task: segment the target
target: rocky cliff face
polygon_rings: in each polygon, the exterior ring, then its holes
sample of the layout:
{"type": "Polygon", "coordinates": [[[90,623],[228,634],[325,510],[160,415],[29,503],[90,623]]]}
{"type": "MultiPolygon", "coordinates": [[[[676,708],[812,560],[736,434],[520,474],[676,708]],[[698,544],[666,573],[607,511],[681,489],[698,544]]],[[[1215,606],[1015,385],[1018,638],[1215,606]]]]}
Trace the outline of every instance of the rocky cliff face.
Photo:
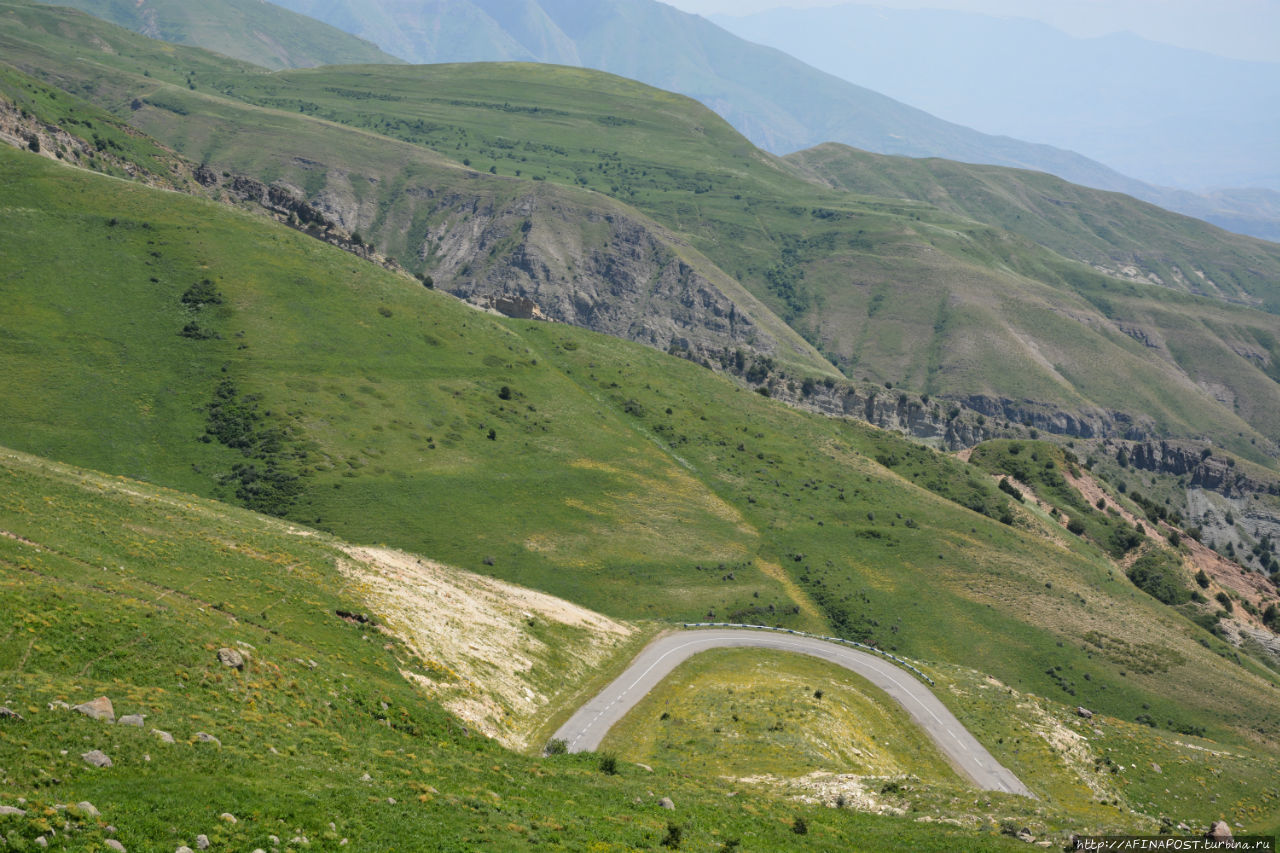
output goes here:
{"type": "Polygon", "coordinates": [[[620,213],[577,208],[556,197],[532,192],[504,201],[454,194],[439,199],[431,215],[435,221],[419,250],[422,262],[430,264],[434,278],[453,294],[479,304],[518,306],[521,315],[536,311],[545,317],[669,351],[680,351],[704,362],[721,349],[743,347],[759,355],[776,356],[785,344],[758,324],[748,309],[738,304],[679,254],[679,246],[649,224],[620,213]]]}
{"type": "Polygon", "coordinates": [[[1033,430],[1066,438],[1147,440],[1154,430],[1151,423],[1122,413],[1099,409],[1069,411],[1028,400],[1021,401],[977,395],[959,398],[935,397],[839,380],[804,381],[772,369],[764,376],[757,362],[738,369],[731,362],[726,369],[768,390],[769,394],[798,407],[829,415],[857,418],[884,429],[897,431],[953,451],[969,448],[993,438],[1030,436],[1033,430]]]}
{"type": "Polygon", "coordinates": [[[1214,454],[1212,449],[1200,443],[1163,441],[1157,442],[1136,442],[1127,448],[1128,463],[1134,468],[1186,478],[1188,487],[1208,489],[1231,499],[1253,494],[1265,494],[1280,495],[1280,483],[1242,471],[1234,458],[1214,454]]]}

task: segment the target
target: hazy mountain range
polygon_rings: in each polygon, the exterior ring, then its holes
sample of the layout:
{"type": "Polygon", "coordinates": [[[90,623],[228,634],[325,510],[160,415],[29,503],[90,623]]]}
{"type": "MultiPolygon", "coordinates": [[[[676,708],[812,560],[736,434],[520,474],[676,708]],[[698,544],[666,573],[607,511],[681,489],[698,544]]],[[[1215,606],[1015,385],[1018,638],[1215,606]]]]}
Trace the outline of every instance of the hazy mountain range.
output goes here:
{"type": "Polygon", "coordinates": [[[1280,64],[1239,61],[1156,43],[1125,33],[1083,40],[1036,21],[927,9],[904,10],[850,4],[841,6],[775,10],[745,17],[717,16],[716,22],[745,39],[778,48],[818,68],[920,108],[942,118],[993,133],[1048,143],[1077,151],[1143,181],[1191,190],[1224,187],[1280,187],[1280,64]]]}
{"type": "Polygon", "coordinates": [[[51,4],[73,7],[157,39],[201,47],[272,69],[339,64],[396,63],[404,61],[387,54],[371,43],[309,17],[290,12],[278,5],[257,0],[217,0],[213,2],[192,3],[187,0],[56,0],[51,4]]]}

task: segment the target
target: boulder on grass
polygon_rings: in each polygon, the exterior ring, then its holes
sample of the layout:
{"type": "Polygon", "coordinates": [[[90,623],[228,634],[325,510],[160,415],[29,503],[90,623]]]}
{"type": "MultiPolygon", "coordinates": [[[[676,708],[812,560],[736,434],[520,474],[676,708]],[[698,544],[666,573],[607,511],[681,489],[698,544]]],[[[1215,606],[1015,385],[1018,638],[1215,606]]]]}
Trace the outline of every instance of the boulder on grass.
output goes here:
{"type": "Polygon", "coordinates": [[[74,706],[74,710],[96,720],[104,720],[110,723],[115,721],[114,709],[111,700],[105,696],[74,706]]]}
{"type": "Polygon", "coordinates": [[[81,755],[82,759],[90,765],[102,768],[109,768],[113,766],[112,760],[101,751],[95,749],[81,755]]]}

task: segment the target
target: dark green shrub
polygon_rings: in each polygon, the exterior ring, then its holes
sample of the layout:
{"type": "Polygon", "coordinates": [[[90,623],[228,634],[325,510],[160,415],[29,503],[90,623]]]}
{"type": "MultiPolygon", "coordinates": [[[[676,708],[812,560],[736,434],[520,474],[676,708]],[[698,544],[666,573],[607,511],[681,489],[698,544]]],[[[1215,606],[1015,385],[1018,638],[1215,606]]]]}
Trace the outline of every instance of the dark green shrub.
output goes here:
{"type": "Polygon", "coordinates": [[[186,305],[197,308],[212,304],[221,304],[224,300],[222,295],[209,279],[204,279],[190,286],[181,296],[181,302],[186,305]]]}
{"type": "Polygon", "coordinates": [[[1176,605],[1185,603],[1191,599],[1191,591],[1184,585],[1176,562],[1163,552],[1152,552],[1138,559],[1128,570],[1129,579],[1140,589],[1165,604],[1176,605]]]}
{"type": "Polygon", "coordinates": [[[194,321],[186,324],[180,331],[179,335],[186,338],[194,340],[209,340],[216,337],[216,333],[202,327],[194,321]]]}
{"type": "Polygon", "coordinates": [[[1008,478],[1004,477],[999,481],[998,488],[1019,502],[1024,502],[1024,497],[1020,490],[1016,488],[1008,478]]]}

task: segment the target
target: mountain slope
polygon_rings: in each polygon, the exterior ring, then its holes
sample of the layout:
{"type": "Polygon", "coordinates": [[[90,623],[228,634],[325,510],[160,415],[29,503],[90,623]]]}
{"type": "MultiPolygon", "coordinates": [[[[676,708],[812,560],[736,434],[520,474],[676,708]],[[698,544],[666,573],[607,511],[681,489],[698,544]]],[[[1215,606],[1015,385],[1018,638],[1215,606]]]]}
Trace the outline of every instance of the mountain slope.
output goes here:
{"type": "MultiPolygon", "coordinates": [[[[1200,730],[1252,755],[1247,740],[1279,738],[1272,674],[1130,585],[1093,541],[1018,509],[976,469],[876,430],[791,410],[684,361],[580,329],[494,318],[256,215],[75,170],[26,153],[0,149],[0,204],[13,215],[0,270],[8,308],[0,322],[6,370],[0,381],[0,441],[273,510],[361,541],[384,541],[565,596],[617,617],[704,618],[711,614],[839,633],[913,657],[956,688],[961,719],[990,731],[974,669],[1012,685],[1128,720],[1154,716],[1166,730],[1134,756],[1165,755],[1200,730]]],[[[162,521],[80,505],[64,488],[34,482],[4,490],[3,559],[47,576],[67,555],[75,577],[119,564],[128,583],[156,584],[159,571],[207,613],[194,624],[239,622],[196,643],[249,642],[266,666],[316,659],[315,708],[332,701],[333,653],[351,675],[350,653],[312,624],[347,606],[324,541],[277,533],[246,535],[196,508],[167,504],[162,521]],[[51,523],[76,531],[77,544],[49,552],[51,523]],[[208,529],[200,546],[172,544],[172,530],[208,529]],[[287,646],[294,625],[305,626],[312,648],[287,646]],[[255,565],[264,559],[288,576],[284,587],[255,565]],[[247,559],[256,581],[245,588],[237,568],[247,559]]],[[[303,763],[325,754],[320,783],[365,771],[330,756],[344,742],[351,762],[366,762],[345,707],[316,713],[293,686],[286,708],[258,678],[243,722],[160,695],[133,700],[160,724],[180,717],[221,738],[228,757],[247,770],[261,758],[245,744],[292,745],[303,763]]],[[[1055,799],[1036,819],[1117,828],[1151,827],[1158,813],[1206,815],[1139,786],[1121,814],[1099,808],[1086,778],[1055,754],[1017,748],[1016,739],[1036,738],[1033,724],[996,745],[998,757],[1055,799]]],[[[383,686],[405,662],[382,658],[375,693],[393,723],[431,734],[405,751],[449,776],[439,800],[490,777],[467,758],[472,745],[431,708],[405,717],[406,686],[383,686]]],[[[47,639],[29,662],[32,715],[54,698],[121,692],[134,657],[116,654],[97,677],[42,676],[81,668],[46,661],[47,639]]],[[[264,813],[285,808],[289,798],[255,769],[238,790],[210,798],[198,779],[172,772],[193,801],[240,813],[255,790],[264,813]]],[[[184,682],[219,666],[160,621],[163,650],[140,643],[158,679],[178,660],[184,682]]],[[[52,589],[40,610],[29,580],[5,595],[59,638],[66,590],[52,589]]],[[[1266,748],[1223,783],[1250,822],[1271,814],[1244,787],[1269,760],[1266,748]]],[[[203,815],[145,802],[144,811],[192,833],[203,815]]],[[[104,649],[128,648],[138,611],[103,634],[104,649]]],[[[141,747],[122,729],[106,746],[134,767],[141,747]]],[[[38,757],[56,750],[56,721],[40,717],[38,757]]],[[[337,807],[323,798],[300,819],[310,830],[337,807]]],[[[384,848],[385,836],[362,825],[343,830],[384,848]]],[[[72,789],[117,805],[116,787],[72,789]]],[[[483,752],[483,768],[517,766],[497,752],[483,752]]],[[[35,778],[46,765],[20,763],[22,778],[35,778]]],[[[206,778],[220,765],[211,758],[193,766],[206,778]]],[[[377,798],[415,799],[394,785],[377,798]]],[[[396,748],[361,732],[377,753],[396,748]]],[[[1182,797],[1185,780],[1159,782],[1182,797]]]]}
{"type": "Polygon", "coordinates": [[[403,61],[381,51],[374,45],[307,16],[298,15],[261,0],[208,0],[198,3],[168,0],[56,0],[53,5],[69,6],[157,39],[201,47],[238,59],[269,68],[311,67],[323,65],[373,63],[398,63],[403,61]]]}
{"type": "Polygon", "coordinates": [[[1244,270],[1273,265],[1276,252],[1269,244],[1230,234],[1123,195],[1078,186],[1046,174],[933,159],[914,159],[876,155],[831,143],[791,155],[786,159],[832,186],[867,195],[913,200],[1019,234],[1066,257],[1078,260],[1115,277],[1142,280],[1260,308],[1273,313],[1280,311],[1280,291],[1266,287],[1247,293],[1234,289],[1244,270]],[[1234,266],[1208,270],[1192,260],[1205,255],[1188,253],[1192,246],[1219,245],[1221,258],[1234,266]]]}
{"type": "MultiPolygon", "coordinates": [[[[1225,434],[1222,418],[1244,418],[1270,440],[1277,395],[1266,375],[1275,316],[1212,303],[1224,299],[1262,308],[1275,303],[1275,290],[1257,270],[1280,267],[1280,255],[1265,243],[1239,238],[1251,254],[1243,258],[1207,226],[1139,206],[1152,224],[1145,234],[1127,226],[1124,198],[1096,196],[1086,218],[1125,235],[1114,239],[1138,261],[1113,247],[1107,270],[1123,271],[1133,264],[1174,290],[1193,293],[1203,274],[1210,301],[1169,301],[1152,288],[1133,292],[1140,303],[1163,303],[1159,320],[1109,317],[1108,280],[1012,236],[951,215],[816,190],[754,152],[724,127],[647,89],[566,69],[533,73],[517,66],[438,66],[406,76],[390,70],[296,73],[263,81],[225,79],[217,84],[265,107],[302,102],[317,115],[455,151],[502,174],[519,172],[612,194],[690,238],[693,244],[806,336],[847,373],[944,396],[1036,400],[1093,420],[1097,409],[1129,412],[1137,430],[1189,435],[1225,434]],[[1175,356],[1166,349],[1135,344],[1129,329],[1206,328],[1206,346],[1175,356]],[[1225,414],[1206,387],[1229,387],[1241,407],[1225,414]],[[399,100],[390,104],[331,94],[376,90],[399,100]],[[428,80],[440,101],[425,103],[414,95],[428,80]],[[407,123],[425,115],[432,124],[425,134],[407,123]],[[1217,360],[1230,352],[1257,353],[1262,369],[1247,356],[1217,360]],[[1012,370],[1004,352],[1027,352],[1012,370]],[[1116,373],[1097,370],[1100,350],[1116,373]],[[638,110],[650,110],[664,121],[640,120],[638,110]],[[1170,259],[1154,253],[1159,245],[1171,245],[1170,259]],[[1079,318],[1075,327],[1063,327],[1062,316],[1079,318]],[[1212,367],[1195,353],[1215,353],[1212,367]],[[940,325],[939,304],[951,306],[940,325]],[[973,349],[983,339],[991,349],[973,349]]],[[[467,263],[441,254],[432,274],[453,281],[475,274],[467,263]]],[[[1160,341],[1171,334],[1160,330],[1147,336],[1160,341]]]]}
{"type": "Polygon", "coordinates": [[[1113,564],[1085,543],[1045,548],[1036,529],[999,523],[1009,500],[966,466],[873,429],[802,413],[749,393],[685,361],[571,328],[493,318],[257,217],[72,170],[20,152],[2,151],[6,208],[23,211],[14,239],[25,251],[1,255],[6,284],[3,442],[257,506],[364,541],[383,541],[557,594],[616,617],[705,618],[709,612],[842,633],[926,660],[951,660],[1048,693],[1058,688],[1043,673],[1053,660],[1092,673],[1079,698],[1128,717],[1157,702],[1174,721],[1199,722],[1211,706],[1222,736],[1242,727],[1270,732],[1263,674],[1245,660],[1234,691],[1222,695],[1212,653],[1194,640],[1198,629],[1131,587],[1115,585],[1113,564]],[[1162,673],[1120,675],[1123,664],[1089,659],[1074,638],[1105,623],[1139,625],[1185,661],[1168,670],[1184,687],[1175,700],[1165,696],[1162,673]],[[27,393],[35,376],[55,377],[38,398],[27,393]],[[879,591],[864,597],[854,594],[870,582],[879,591]]]}
{"type": "MultiPolygon", "coordinates": [[[[1183,298],[1197,269],[1213,273],[1225,296],[1266,305],[1280,260],[1259,242],[1254,262],[1244,263],[1208,232],[1198,237],[1175,216],[1160,225],[1193,268],[1164,288],[1116,282],[1014,234],[912,202],[886,202],[816,185],[801,171],[754,148],[711,113],[688,100],[592,71],[519,65],[347,68],[254,75],[195,51],[176,69],[162,45],[83,19],[80,41],[108,43],[115,52],[89,58],[67,40],[68,22],[34,7],[10,6],[15,24],[0,36],[11,59],[126,112],[134,124],[211,167],[210,174],[253,175],[310,201],[414,272],[438,278],[440,286],[480,301],[501,297],[544,312],[726,367],[778,394],[833,412],[876,411],[866,388],[804,384],[833,374],[798,330],[850,375],[961,403],[997,420],[983,429],[1001,431],[1012,421],[1079,436],[1206,438],[1269,465],[1280,398],[1273,377],[1276,316],[1193,295],[1183,298]]],[[[918,407],[936,437],[951,429],[937,404],[918,407]]],[[[902,402],[896,421],[910,422],[902,402]]]]}

